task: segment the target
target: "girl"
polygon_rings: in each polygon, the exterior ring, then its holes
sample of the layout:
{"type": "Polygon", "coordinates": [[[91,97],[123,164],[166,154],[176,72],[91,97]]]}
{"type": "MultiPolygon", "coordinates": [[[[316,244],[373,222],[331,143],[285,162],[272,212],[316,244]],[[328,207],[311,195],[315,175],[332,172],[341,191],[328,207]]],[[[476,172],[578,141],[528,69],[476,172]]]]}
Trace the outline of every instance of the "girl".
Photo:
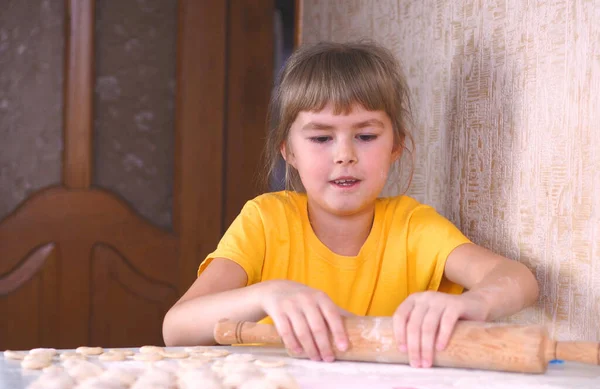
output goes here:
{"type": "Polygon", "coordinates": [[[267,161],[271,172],[281,154],[286,162],[286,191],[265,194],[247,202],[216,248],[200,265],[197,280],[164,317],[163,334],[166,345],[214,344],[213,327],[222,318],[253,321],[272,320],[288,349],[306,353],[313,360],[334,361],[333,347],[345,351],[348,341],[341,319],[344,315],[392,316],[398,349],[408,351],[411,367],[430,367],[435,350],[444,350],[458,319],[486,321],[512,314],[533,303],[537,299],[538,285],[532,274],[524,265],[495,254],[470,242],[457,228],[433,209],[407,196],[379,198],[391,168],[406,148],[410,115],[407,89],[397,63],[390,52],[372,43],[323,43],[295,51],[283,70],[271,103],[270,132],[267,144],[267,161]]]}

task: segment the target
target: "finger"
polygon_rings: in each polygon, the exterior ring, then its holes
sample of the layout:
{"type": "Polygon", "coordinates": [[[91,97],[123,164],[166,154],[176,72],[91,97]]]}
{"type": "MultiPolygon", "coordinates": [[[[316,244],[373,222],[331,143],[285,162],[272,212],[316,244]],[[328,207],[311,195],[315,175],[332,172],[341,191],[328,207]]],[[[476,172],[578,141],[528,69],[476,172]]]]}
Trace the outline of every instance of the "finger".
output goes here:
{"type": "Polygon", "coordinates": [[[357,317],[360,316],[353,313],[342,308],[338,307],[331,301],[330,301],[334,308],[336,308],[339,312],[342,317],[357,317]]]}
{"type": "Polygon", "coordinates": [[[278,332],[286,348],[293,351],[294,353],[299,354],[303,352],[302,346],[299,341],[296,337],[294,331],[288,317],[282,313],[278,314],[270,315],[278,332]]]}
{"type": "Polygon", "coordinates": [[[320,302],[319,307],[322,313],[331,333],[337,349],[341,351],[347,350],[349,342],[348,335],[342,317],[339,312],[340,309],[329,299],[320,302]]]}
{"type": "Polygon", "coordinates": [[[448,344],[457,322],[459,318],[459,314],[453,310],[445,310],[440,322],[439,331],[436,344],[437,342],[436,349],[439,351],[444,350],[448,344]]]}
{"type": "Polygon", "coordinates": [[[434,348],[436,337],[440,323],[441,317],[443,313],[443,309],[430,308],[427,312],[423,319],[423,323],[421,329],[421,366],[427,368],[432,366],[434,348]]]}
{"type": "Polygon", "coordinates": [[[393,327],[397,345],[399,350],[402,352],[407,352],[406,330],[406,326],[411,313],[414,307],[414,300],[409,297],[399,306],[395,313],[393,317],[393,327]]]}
{"type": "Polygon", "coordinates": [[[411,312],[407,325],[407,345],[410,365],[413,367],[421,367],[421,352],[420,348],[421,342],[421,332],[423,320],[429,307],[425,305],[416,305],[414,309],[411,312]]]}
{"type": "Polygon", "coordinates": [[[317,305],[313,306],[307,306],[304,311],[305,316],[321,359],[325,361],[330,362],[334,360],[333,352],[331,346],[331,342],[329,336],[329,329],[323,316],[323,314],[317,305]]]}
{"type": "Polygon", "coordinates": [[[312,360],[316,361],[320,360],[320,355],[314,341],[312,333],[304,313],[298,309],[290,309],[292,310],[286,311],[292,326],[294,333],[306,355],[312,360]]]}

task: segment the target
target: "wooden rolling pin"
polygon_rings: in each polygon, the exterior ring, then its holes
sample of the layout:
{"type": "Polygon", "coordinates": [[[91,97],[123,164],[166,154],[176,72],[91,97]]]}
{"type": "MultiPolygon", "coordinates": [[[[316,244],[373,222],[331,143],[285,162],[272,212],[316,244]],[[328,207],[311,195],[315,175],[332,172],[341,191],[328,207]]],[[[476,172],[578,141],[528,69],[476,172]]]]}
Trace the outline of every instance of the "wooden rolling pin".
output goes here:
{"type": "MultiPolygon", "coordinates": [[[[557,359],[600,365],[600,344],[589,342],[557,342],[550,339],[544,327],[535,325],[518,325],[465,321],[459,321],[445,350],[434,352],[433,366],[531,373],[545,373],[549,361],[557,359]]],[[[349,336],[349,348],[343,352],[334,349],[335,359],[340,360],[408,364],[408,353],[398,351],[394,337],[391,317],[351,317],[343,318],[345,327],[349,336]]],[[[283,345],[282,339],[273,325],[248,322],[237,322],[224,319],[217,323],[214,330],[214,336],[217,343],[224,345],[254,343],[283,345]]],[[[288,348],[287,352],[291,357],[306,358],[304,354],[295,354],[288,348]]]]}

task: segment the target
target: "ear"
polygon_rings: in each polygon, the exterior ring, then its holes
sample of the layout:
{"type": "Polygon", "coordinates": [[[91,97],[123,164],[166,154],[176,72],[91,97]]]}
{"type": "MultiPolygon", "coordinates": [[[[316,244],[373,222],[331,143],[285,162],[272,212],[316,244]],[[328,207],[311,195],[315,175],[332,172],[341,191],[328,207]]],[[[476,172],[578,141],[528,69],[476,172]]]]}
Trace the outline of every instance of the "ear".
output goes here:
{"type": "Polygon", "coordinates": [[[293,153],[290,147],[288,147],[287,143],[283,142],[280,149],[283,159],[289,164],[295,168],[295,158],[293,153]]]}

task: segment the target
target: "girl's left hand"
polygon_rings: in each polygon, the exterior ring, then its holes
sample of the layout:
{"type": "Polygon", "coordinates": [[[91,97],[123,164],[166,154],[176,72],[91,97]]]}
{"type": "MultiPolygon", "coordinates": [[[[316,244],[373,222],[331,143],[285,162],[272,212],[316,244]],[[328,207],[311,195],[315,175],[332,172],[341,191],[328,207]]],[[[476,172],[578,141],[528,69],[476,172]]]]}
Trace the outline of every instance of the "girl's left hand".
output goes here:
{"type": "Polygon", "coordinates": [[[460,319],[482,321],[486,319],[489,309],[482,298],[473,293],[467,292],[460,295],[454,295],[438,292],[427,291],[413,294],[400,304],[393,317],[394,334],[400,351],[404,352],[408,351],[410,366],[415,367],[432,367],[434,347],[439,351],[443,350],[447,345],[456,323],[460,319]]]}

